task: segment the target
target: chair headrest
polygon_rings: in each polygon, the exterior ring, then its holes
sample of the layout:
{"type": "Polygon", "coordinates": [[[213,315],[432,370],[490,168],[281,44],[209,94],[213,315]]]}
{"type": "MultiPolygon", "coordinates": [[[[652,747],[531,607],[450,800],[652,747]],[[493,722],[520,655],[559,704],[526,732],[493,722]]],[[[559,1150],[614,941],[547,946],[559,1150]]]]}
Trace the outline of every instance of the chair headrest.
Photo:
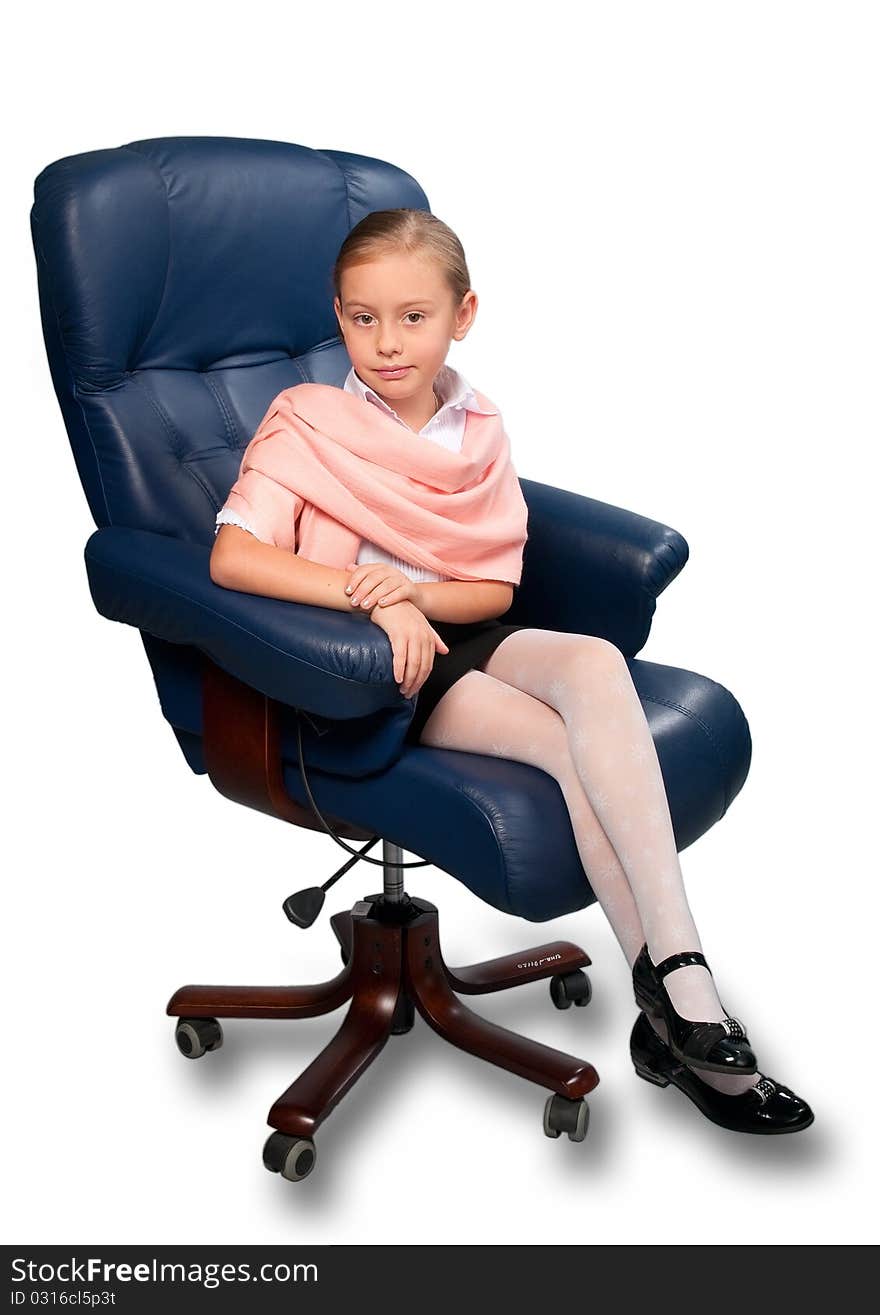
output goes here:
{"type": "Polygon", "coordinates": [[[80,475],[96,525],[128,525],[207,544],[213,543],[214,518],[237,475],[241,454],[274,396],[303,380],[341,385],[351,365],[333,313],[332,267],[342,241],[355,224],[370,211],[403,206],[429,209],[427,198],[413,177],[387,162],[340,151],[317,150],[286,142],[224,137],[172,137],[139,141],[58,159],[37,175],[31,216],[43,329],[52,375],[80,475]]]}

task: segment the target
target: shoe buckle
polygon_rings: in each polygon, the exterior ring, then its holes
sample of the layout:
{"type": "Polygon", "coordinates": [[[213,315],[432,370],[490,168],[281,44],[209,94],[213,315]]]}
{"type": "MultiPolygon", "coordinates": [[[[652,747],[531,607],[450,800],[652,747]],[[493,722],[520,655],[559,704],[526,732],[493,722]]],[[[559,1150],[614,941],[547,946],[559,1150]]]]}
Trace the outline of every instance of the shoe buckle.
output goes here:
{"type": "Polygon", "coordinates": [[[759,1098],[762,1104],[772,1096],[776,1092],[777,1088],[773,1080],[767,1077],[763,1077],[751,1088],[759,1098]]]}
{"type": "Polygon", "coordinates": [[[721,1022],[727,1034],[741,1040],[747,1040],[747,1034],[744,1025],[737,1019],[731,1016],[728,1016],[721,1022]]]}

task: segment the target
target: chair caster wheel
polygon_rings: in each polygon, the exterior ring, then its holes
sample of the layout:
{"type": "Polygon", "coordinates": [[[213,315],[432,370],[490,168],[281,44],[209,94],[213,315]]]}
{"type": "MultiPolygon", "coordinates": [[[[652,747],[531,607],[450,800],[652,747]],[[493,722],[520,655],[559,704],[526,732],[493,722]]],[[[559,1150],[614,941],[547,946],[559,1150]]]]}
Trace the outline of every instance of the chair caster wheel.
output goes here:
{"type": "Polygon", "coordinates": [[[316,1159],[316,1149],[313,1141],[307,1138],[296,1137],[275,1131],[267,1140],[263,1149],[263,1163],[268,1170],[279,1173],[289,1181],[300,1181],[313,1171],[316,1159]]]}
{"type": "Polygon", "coordinates": [[[546,1101],[543,1124],[545,1135],[552,1138],[558,1138],[562,1132],[566,1133],[571,1141],[581,1142],[586,1136],[589,1123],[589,1108],[584,1098],[573,1100],[555,1093],[546,1101]]]}
{"type": "Polygon", "coordinates": [[[175,1032],[175,1040],[181,1053],[192,1060],[200,1057],[207,1052],[219,1049],[223,1042],[222,1028],[216,1019],[206,1018],[179,1019],[175,1032]]]}
{"type": "Polygon", "coordinates": [[[559,1009],[567,1009],[573,1004],[579,1007],[585,1007],[590,1001],[592,993],[591,982],[583,970],[577,969],[564,974],[557,974],[552,977],[550,983],[550,992],[554,1005],[559,1009]]]}

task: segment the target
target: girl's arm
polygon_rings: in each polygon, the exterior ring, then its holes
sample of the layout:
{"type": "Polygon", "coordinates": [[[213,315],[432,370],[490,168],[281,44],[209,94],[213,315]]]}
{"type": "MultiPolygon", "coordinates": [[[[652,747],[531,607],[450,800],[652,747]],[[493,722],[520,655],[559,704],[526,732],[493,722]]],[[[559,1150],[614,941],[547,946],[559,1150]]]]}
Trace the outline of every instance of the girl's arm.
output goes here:
{"type": "Polygon", "coordinates": [[[513,598],[514,586],[508,583],[499,581],[437,581],[418,584],[417,605],[428,619],[462,624],[501,616],[510,608],[513,598]]]}
{"type": "Polygon", "coordinates": [[[306,604],[352,611],[350,599],[345,593],[349,572],[315,563],[288,550],[261,541],[248,531],[231,524],[220,524],[208,563],[212,582],[224,588],[306,604]]]}

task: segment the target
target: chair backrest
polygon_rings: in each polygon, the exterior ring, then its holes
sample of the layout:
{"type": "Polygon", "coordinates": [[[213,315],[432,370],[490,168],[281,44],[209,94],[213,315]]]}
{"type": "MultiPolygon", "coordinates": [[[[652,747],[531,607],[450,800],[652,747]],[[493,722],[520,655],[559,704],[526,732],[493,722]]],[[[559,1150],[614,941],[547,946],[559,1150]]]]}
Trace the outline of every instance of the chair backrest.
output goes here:
{"type": "Polygon", "coordinates": [[[411,175],[384,161],[334,150],[317,150],[286,142],[222,137],[168,137],[65,157],[47,166],[35,180],[31,218],[43,329],[51,372],[80,475],[96,526],[125,525],[204,544],[213,543],[215,517],[238,473],[241,454],[274,396],[303,380],[341,385],[351,365],[333,314],[332,265],[344,237],[365,214],[390,207],[429,208],[425,194],[411,175]]]}

